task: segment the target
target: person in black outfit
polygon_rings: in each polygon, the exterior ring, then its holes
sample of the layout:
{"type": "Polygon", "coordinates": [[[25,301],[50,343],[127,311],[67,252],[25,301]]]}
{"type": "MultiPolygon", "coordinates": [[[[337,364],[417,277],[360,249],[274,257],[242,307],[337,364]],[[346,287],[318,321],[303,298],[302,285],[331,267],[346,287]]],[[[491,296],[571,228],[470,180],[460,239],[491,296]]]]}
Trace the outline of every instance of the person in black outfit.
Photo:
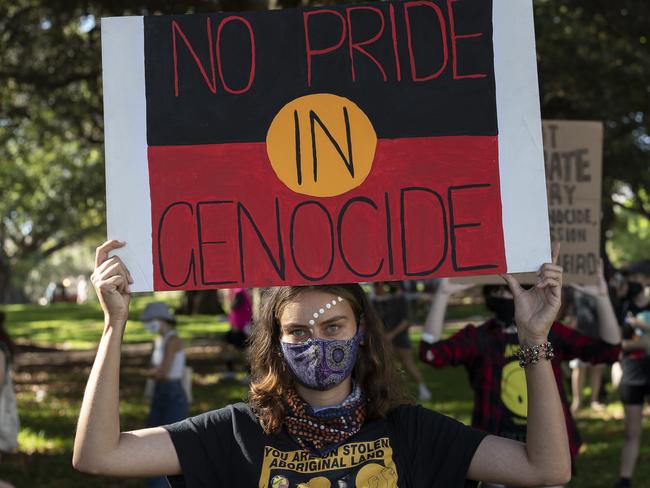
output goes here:
{"type": "Polygon", "coordinates": [[[622,371],[622,376],[619,388],[619,393],[624,406],[625,422],[625,436],[621,456],[620,477],[615,488],[631,488],[631,482],[638,457],[642,431],[643,411],[644,402],[650,399],[650,313],[650,277],[642,273],[631,272],[627,278],[627,295],[620,301],[618,309],[618,319],[623,328],[623,337],[629,341],[637,342],[646,346],[625,352],[621,361],[622,371]]]}

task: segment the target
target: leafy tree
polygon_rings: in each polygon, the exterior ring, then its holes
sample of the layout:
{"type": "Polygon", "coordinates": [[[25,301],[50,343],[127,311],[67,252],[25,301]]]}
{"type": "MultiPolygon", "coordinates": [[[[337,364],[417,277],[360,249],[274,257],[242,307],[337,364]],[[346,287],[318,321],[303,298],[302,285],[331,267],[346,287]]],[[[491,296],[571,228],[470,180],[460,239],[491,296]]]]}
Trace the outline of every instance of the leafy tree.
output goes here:
{"type": "Polygon", "coordinates": [[[100,28],[95,20],[106,16],[148,14],[160,12],[179,13],[237,8],[259,8],[264,5],[258,0],[244,0],[222,3],[204,0],[188,2],[159,1],[137,2],[115,1],[20,1],[0,1],[0,159],[0,180],[2,184],[0,203],[0,302],[24,300],[22,285],[28,272],[53,253],[94,233],[100,241],[105,222],[100,28]]]}
{"type": "MultiPolygon", "coordinates": [[[[123,0],[0,0],[0,178],[2,193],[0,200],[0,301],[19,300],[26,273],[56,251],[93,234],[100,240],[104,227],[103,124],[102,118],[100,34],[96,20],[104,16],[266,8],[266,0],[182,1],[144,0],[136,3],[123,0]]],[[[545,118],[589,119],[605,121],[604,229],[617,233],[615,206],[622,206],[646,218],[650,217],[649,121],[645,111],[650,105],[650,57],[647,27],[650,23],[650,3],[629,0],[609,1],[601,0],[535,0],[542,112],[545,118]],[[617,192],[625,192],[626,199],[612,199],[617,192]]],[[[287,7],[302,3],[295,0],[271,0],[274,6],[287,7]]]]}
{"type": "MultiPolygon", "coordinates": [[[[631,212],[638,215],[641,221],[650,218],[650,118],[646,112],[650,107],[650,35],[647,28],[650,23],[650,3],[629,0],[614,2],[599,0],[535,0],[535,13],[542,116],[548,118],[582,120],[600,120],[604,122],[603,221],[603,243],[606,235],[614,238],[614,242],[643,239],[640,234],[630,234],[619,220],[619,216],[627,216],[631,212]],[[616,206],[629,212],[614,212],[616,206]]],[[[626,247],[648,254],[648,250],[633,245],[626,247]]],[[[637,259],[644,256],[628,254],[627,259],[637,259]]]]}

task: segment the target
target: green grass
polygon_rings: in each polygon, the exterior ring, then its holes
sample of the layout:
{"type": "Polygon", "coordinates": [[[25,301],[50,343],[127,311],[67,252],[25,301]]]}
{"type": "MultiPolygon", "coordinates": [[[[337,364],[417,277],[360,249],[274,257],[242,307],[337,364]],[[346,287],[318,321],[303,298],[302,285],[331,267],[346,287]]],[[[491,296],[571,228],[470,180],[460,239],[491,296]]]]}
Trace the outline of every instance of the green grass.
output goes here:
{"type": "MultiPolygon", "coordinates": [[[[103,329],[103,316],[99,306],[95,301],[81,305],[70,303],[57,303],[46,306],[24,305],[11,305],[3,307],[7,314],[7,326],[10,334],[18,342],[26,342],[45,347],[55,345],[60,348],[71,349],[90,349],[96,346],[103,329]]],[[[181,337],[187,340],[199,337],[204,338],[214,338],[228,330],[228,324],[224,320],[218,321],[212,315],[195,315],[190,317],[179,315],[177,328],[181,337]]],[[[131,320],[127,327],[124,338],[125,343],[149,342],[152,335],[146,331],[141,322],[137,320],[148,303],[157,300],[151,297],[140,297],[133,299],[130,309],[131,320]]],[[[172,308],[178,304],[172,300],[167,301],[172,308]]]]}
{"type": "MultiPolygon", "coordinates": [[[[89,476],[77,472],[70,466],[75,427],[85,384],[89,371],[88,364],[73,364],[51,367],[25,366],[15,374],[22,427],[19,452],[3,457],[0,467],[0,478],[13,482],[18,487],[66,488],[123,487],[143,487],[143,481],[89,476]]],[[[40,346],[95,347],[102,330],[101,312],[95,303],[82,306],[58,304],[50,307],[26,306],[12,306],[3,308],[8,312],[10,332],[22,342],[36,341],[40,346]]],[[[624,423],[620,420],[621,404],[615,401],[604,415],[588,411],[579,416],[578,424],[587,448],[578,458],[578,474],[570,484],[570,488],[610,488],[616,479],[624,423]]],[[[419,366],[435,397],[426,406],[452,416],[469,423],[472,407],[472,395],[464,368],[450,368],[437,371],[423,365],[419,366]]],[[[195,399],[190,414],[195,414],[245,399],[247,388],[235,382],[219,382],[219,373],[224,367],[219,357],[201,357],[189,361],[195,369],[194,386],[195,399]]],[[[124,358],[121,373],[121,423],[123,429],[136,429],[145,426],[148,407],[142,396],[143,380],[142,371],[147,358],[124,358]]],[[[180,317],[179,331],[185,339],[218,338],[227,328],[226,323],[217,323],[212,316],[180,317]]],[[[636,473],[637,487],[650,478],[650,442],[644,442],[636,473]]],[[[127,328],[125,342],[149,341],[151,337],[136,321],[127,328]]],[[[454,319],[481,313],[480,309],[458,307],[453,311],[454,319]]],[[[149,297],[135,300],[132,316],[137,317],[148,301],[154,299],[149,297]]],[[[415,395],[415,384],[404,376],[405,389],[415,395]]],[[[650,429],[650,418],[643,423],[646,430],[650,429]]],[[[420,338],[415,330],[412,336],[414,342],[420,338]]]]}

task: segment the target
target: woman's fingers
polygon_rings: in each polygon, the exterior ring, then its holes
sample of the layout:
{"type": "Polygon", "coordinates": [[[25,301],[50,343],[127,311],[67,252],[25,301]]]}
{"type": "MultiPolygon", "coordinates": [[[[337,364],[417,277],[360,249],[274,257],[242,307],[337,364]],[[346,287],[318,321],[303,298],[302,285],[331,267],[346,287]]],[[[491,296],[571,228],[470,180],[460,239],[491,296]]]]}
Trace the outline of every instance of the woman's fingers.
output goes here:
{"type": "Polygon", "coordinates": [[[99,267],[102,263],[108,259],[108,254],[112,251],[122,247],[127,243],[116,240],[111,240],[104,243],[98,247],[96,249],[95,264],[95,268],[99,267]]]}
{"type": "Polygon", "coordinates": [[[552,249],[552,264],[557,265],[559,259],[560,249],[560,244],[558,243],[554,243],[552,249]]]}
{"type": "Polygon", "coordinates": [[[551,278],[546,278],[534,286],[540,289],[549,288],[552,293],[559,296],[561,293],[561,287],[562,285],[560,280],[551,278]]]}
{"type": "Polygon", "coordinates": [[[98,283],[98,287],[102,290],[110,292],[119,291],[122,293],[124,289],[126,284],[125,279],[123,275],[114,275],[98,283]]]}
{"type": "Polygon", "coordinates": [[[552,277],[546,277],[536,284],[536,287],[540,288],[544,288],[548,286],[561,286],[561,282],[560,279],[552,277]]]}
{"type": "Polygon", "coordinates": [[[555,270],[546,270],[539,274],[538,282],[539,281],[540,281],[547,278],[551,278],[561,280],[563,274],[562,270],[557,271],[555,270]]]}
{"type": "Polygon", "coordinates": [[[540,268],[538,272],[539,275],[545,271],[557,271],[561,272],[563,271],[563,267],[556,264],[546,263],[544,263],[540,268]]]}
{"type": "Polygon", "coordinates": [[[93,274],[96,276],[96,280],[100,282],[116,275],[123,277],[123,282],[124,284],[121,289],[124,292],[129,292],[128,288],[128,284],[133,282],[127,269],[119,257],[113,256],[101,264],[93,274]]]}
{"type": "Polygon", "coordinates": [[[499,275],[505,280],[508,285],[513,296],[515,298],[520,294],[521,294],[523,290],[515,277],[507,273],[499,275]]]}
{"type": "Polygon", "coordinates": [[[111,265],[113,261],[117,259],[122,265],[125,276],[128,283],[132,284],[134,281],[130,272],[118,256],[107,257],[112,250],[122,247],[127,243],[115,240],[111,240],[103,244],[96,249],[96,259],[95,264],[96,270],[100,273],[104,271],[107,267],[111,265]]]}

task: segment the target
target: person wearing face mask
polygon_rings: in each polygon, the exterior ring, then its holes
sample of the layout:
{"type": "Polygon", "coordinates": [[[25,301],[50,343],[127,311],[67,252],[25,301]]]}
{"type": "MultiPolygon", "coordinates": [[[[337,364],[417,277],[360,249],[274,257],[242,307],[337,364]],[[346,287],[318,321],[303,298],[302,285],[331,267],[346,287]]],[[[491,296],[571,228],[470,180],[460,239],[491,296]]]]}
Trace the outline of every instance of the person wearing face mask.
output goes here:
{"type": "MultiPolygon", "coordinates": [[[[153,352],[151,358],[151,375],[154,383],[147,426],[152,427],[169,424],[184,419],[189,415],[188,408],[188,399],[182,384],[185,367],[185,354],[182,341],[176,331],[176,319],[164,302],[154,302],[147,305],[140,318],[148,332],[155,335],[153,352]]],[[[147,487],[152,488],[167,487],[168,485],[164,477],[156,477],[147,479],[147,487]]]]}
{"type": "Polygon", "coordinates": [[[249,401],[226,406],[170,425],[121,433],[119,419],[119,367],[121,339],[128,316],[130,274],[118,257],[109,257],[109,253],[125,244],[112,240],[98,248],[93,282],[105,314],[105,328],[82,403],[73,453],[73,466],[81,471],[114,476],[141,476],[166,475],[172,487],[197,488],[219,486],[256,487],[353,487],[382,486],[386,488],[432,486],[456,488],[466,487],[466,480],[483,480],[527,486],[562,483],[570,479],[570,456],[561,403],[552,371],[553,345],[547,341],[549,330],[559,308],[562,272],[558,265],[547,263],[540,270],[541,280],[534,289],[523,290],[512,276],[504,275],[515,298],[519,340],[522,345],[520,362],[530,394],[527,444],[483,433],[438,413],[407,402],[401,393],[382,326],[360,285],[356,284],[272,287],[266,291],[250,340],[251,378],[249,401]]]}
{"type": "MultiPolygon", "coordinates": [[[[526,443],[530,411],[530,399],[524,375],[518,363],[519,344],[513,296],[507,287],[502,285],[486,285],[483,289],[486,308],[495,315],[480,326],[468,325],[446,340],[441,340],[444,318],[448,300],[451,295],[466,289],[471,285],[450,283],[448,279],[443,279],[438,289],[424,326],[420,348],[420,360],[436,368],[461,365],[466,368],[474,395],[474,406],[472,416],[472,426],[483,431],[521,441],[526,443]]],[[[578,453],[581,442],[577,427],[570,411],[562,377],[561,362],[577,358],[590,363],[614,363],[621,353],[621,340],[613,309],[607,295],[607,286],[603,278],[601,287],[584,287],[580,290],[598,297],[600,320],[600,339],[586,336],[556,321],[550,329],[549,341],[554,344],[555,356],[551,362],[562,404],[569,440],[572,462],[578,453]]],[[[558,316],[566,319],[570,314],[567,306],[558,316]]],[[[484,484],[483,487],[495,487],[500,485],[484,484]]]]}
{"type": "Polygon", "coordinates": [[[630,488],[632,484],[632,479],[639,453],[642,430],[644,402],[650,398],[650,321],[647,314],[650,309],[650,285],[646,284],[648,278],[641,273],[632,273],[628,276],[626,296],[622,299],[619,311],[619,319],[623,329],[623,335],[625,339],[639,346],[633,350],[626,351],[621,361],[622,375],[619,387],[619,394],[624,407],[625,423],[625,434],[621,455],[620,476],[615,488],[630,488]]]}

